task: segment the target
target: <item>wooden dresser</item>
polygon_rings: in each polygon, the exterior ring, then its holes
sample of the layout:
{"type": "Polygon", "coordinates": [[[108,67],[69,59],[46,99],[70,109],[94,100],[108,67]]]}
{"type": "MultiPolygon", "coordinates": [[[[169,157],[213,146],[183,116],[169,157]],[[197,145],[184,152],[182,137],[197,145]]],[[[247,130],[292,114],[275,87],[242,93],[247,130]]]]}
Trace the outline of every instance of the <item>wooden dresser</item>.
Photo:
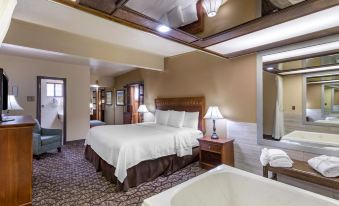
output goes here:
{"type": "Polygon", "coordinates": [[[12,116],[9,118],[14,118],[14,121],[4,122],[0,122],[0,194],[0,206],[7,206],[30,205],[32,204],[32,132],[35,122],[30,116],[12,116]]]}
{"type": "Polygon", "coordinates": [[[234,166],[234,148],[233,143],[234,139],[228,138],[224,138],[220,137],[219,139],[213,139],[212,140],[210,136],[205,136],[202,138],[198,139],[200,147],[200,165],[201,167],[206,169],[210,169],[217,166],[221,164],[225,164],[230,166],[234,166]]]}

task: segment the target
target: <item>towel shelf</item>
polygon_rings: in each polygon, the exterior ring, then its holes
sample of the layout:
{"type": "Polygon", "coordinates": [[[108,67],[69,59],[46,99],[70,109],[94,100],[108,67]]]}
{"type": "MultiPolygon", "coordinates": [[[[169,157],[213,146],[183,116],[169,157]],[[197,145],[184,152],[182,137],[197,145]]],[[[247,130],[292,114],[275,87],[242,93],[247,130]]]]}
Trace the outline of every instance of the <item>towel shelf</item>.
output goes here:
{"type": "Polygon", "coordinates": [[[305,181],[313,183],[327,187],[339,190],[339,177],[335,178],[328,178],[323,176],[308,165],[308,163],[304,161],[294,160],[293,159],[294,163],[292,168],[288,168],[272,167],[268,165],[263,167],[263,176],[268,178],[268,171],[272,172],[272,179],[277,180],[277,175],[279,174],[291,177],[305,181]]]}

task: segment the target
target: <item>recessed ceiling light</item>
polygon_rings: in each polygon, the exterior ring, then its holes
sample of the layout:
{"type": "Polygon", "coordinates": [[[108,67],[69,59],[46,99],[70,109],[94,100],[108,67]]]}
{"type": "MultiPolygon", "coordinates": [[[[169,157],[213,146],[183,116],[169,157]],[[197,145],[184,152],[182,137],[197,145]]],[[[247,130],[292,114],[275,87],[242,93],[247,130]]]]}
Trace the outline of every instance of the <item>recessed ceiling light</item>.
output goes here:
{"type": "Polygon", "coordinates": [[[157,29],[159,32],[165,33],[171,30],[170,29],[170,28],[164,25],[160,25],[162,26],[158,26],[157,29]]]}
{"type": "Polygon", "coordinates": [[[275,68],[271,67],[267,67],[266,69],[267,71],[271,71],[275,68]]]}
{"type": "Polygon", "coordinates": [[[279,24],[254,32],[226,41],[207,47],[207,49],[221,54],[229,54],[253,48],[273,43],[296,37],[305,35],[316,32],[321,31],[339,26],[339,6],[336,6],[314,13],[292,20],[279,24]]]}

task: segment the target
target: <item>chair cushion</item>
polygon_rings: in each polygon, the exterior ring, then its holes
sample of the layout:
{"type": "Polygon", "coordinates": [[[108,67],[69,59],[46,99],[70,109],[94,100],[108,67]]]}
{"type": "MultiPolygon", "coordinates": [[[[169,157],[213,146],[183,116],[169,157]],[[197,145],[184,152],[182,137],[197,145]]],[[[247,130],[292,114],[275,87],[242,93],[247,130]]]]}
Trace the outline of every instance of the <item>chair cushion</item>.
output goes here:
{"type": "Polygon", "coordinates": [[[41,145],[46,145],[51,144],[56,142],[60,142],[60,136],[56,135],[52,135],[50,136],[41,136],[41,145]]]}
{"type": "Polygon", "coordinates": [[[41,127],[39,122],[36,118],[35,121],[36,123],[34,128],[33,129],[33,133],[41,134],[41,127]]]}

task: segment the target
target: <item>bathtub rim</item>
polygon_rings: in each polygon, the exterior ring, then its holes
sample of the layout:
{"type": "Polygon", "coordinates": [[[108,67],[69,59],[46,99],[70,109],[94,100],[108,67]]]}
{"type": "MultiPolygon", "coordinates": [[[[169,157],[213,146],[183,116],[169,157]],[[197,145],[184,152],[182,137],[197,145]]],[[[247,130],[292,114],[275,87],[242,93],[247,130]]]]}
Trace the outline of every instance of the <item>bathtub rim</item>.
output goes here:
{"type": "Polygon", "coordinates": [[[142,206],[159,206],[153,203],[162,202],[161,206],[171,206],[171,201],[175,196],[178,193],[183,189],[192,183],[198,181],[203,178],[213,175],[223,173],[232,173],[239,174],[243,176],[248,176],[253,179],[257,181],[263,182],[269,184],[275,184],[286,189],[288,189],[292,192],[298,192],[303,193],[306,195],[311,195],[316,198],[324,201],[328,204],[334,204],[330,206],[339,206],[339,200],[338,200],[306,190],[284,183],[267,178],[261,176],[256,174],[252,173],[236,168],[223,164],[213,169],[208,171],[205,173],[195,177],[182,183],[160,193],[150,197],[144,200],[142,206]]]}

